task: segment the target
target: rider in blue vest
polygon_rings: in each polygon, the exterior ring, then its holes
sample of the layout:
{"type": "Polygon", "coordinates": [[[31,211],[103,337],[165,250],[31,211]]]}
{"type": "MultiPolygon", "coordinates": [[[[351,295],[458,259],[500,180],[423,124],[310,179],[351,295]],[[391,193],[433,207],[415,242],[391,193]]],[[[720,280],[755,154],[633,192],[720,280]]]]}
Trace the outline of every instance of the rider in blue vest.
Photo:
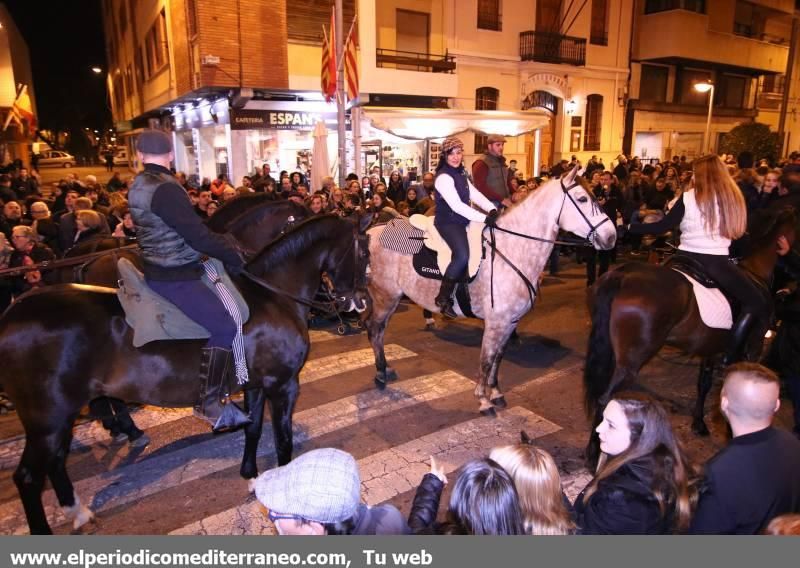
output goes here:
{"type": "Polygon", "coordinates": [[[434,224],[440,234],[452,251],[452,259],[444,273],[440,290],[434,301],[444,317],[456,319],[457,315],[453,310],[453,302],[452,295],[457,282],[466,278],[469,258],[469,248],[466,228],[470,221],[484,222],[492,227],[495,223],[498,213],[493,203],[480,192],[470,181],[462,162],[463,152],[463,141],[454,137],[449,137],[442,143],[440,160],[436,170],[435,193],[436,208],[434,224]],[[471,201],[489,214],[482,213],[470,206],[471,201]]]}
{"type": "Polygon", "coordinates": [[[204,255],[221,260],[230,272],[237,273],[243,269],[244,259],[235,246],[222,236],[211,232],[194,211],[189,196],[168,168],[174,157],[170,136],[161,130],[146,130],[137,139],[137,156],[144,169],[135,178],[128,195],[129,204],[143,258],[145,280],[154,291],[174,304],[190,318],[206,329],[211,336],[202,351],[200,374],[200,395],[194,414],[210,422],[215,432],[232,428],[248,420],[235,405],[230,404],[224,420],[220,420],[230,378],[233,374],[232,344],[237,331],[236,324],[217,295],[200,280],[204,271],[201,261],[204,255]]]}

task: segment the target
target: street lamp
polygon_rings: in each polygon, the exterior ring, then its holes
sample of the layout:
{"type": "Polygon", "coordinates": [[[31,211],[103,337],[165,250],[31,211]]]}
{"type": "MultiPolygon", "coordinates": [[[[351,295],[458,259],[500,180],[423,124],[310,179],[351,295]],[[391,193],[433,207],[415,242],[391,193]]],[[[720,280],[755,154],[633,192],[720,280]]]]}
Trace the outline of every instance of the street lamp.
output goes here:
{"type": "Polygon", "coordinates": [[[92,67],[91,68],[92,72],[93,72],[96,74],[100,74],[102,73],[102,69],[100,67],[94,66],[92,67]]]}
{"type": "Polygon", "coordinates": [[[709,93],[708,104],[708,110],[706,127],[703,142],[703,147],[702,152],[710,152],[710,131],[713,107],[714,91],[714,85],[710,80],[706,82],[695,83],[693,87],[697,92],[704,93],[709,93]]]}

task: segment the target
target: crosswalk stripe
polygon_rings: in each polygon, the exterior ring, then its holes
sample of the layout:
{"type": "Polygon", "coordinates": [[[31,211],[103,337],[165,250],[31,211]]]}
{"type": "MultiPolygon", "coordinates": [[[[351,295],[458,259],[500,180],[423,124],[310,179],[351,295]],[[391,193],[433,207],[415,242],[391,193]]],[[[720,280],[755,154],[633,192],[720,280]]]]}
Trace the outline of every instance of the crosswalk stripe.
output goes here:
{"type": "MultiPolygon", "coordinates": [[[[348,372],[374,364],[374,354],[371,347],[335,355],[308,360],[300,374],[300,383],[308,383],[318,381],[341,373],[348,372]]],[[[145,406],[133,412],[132,417],[140,429],[151,428],[191,416],[192,412],[191,408],[173,409],[166,409],[150,406],[145,406]]],[[[75,426],[72,450],[100,443],[108,444],[111,440],[108,433],[97,420],[75,426]]],[[[16,468],[24,447],[24,436],[20,435],[0,443],[0,469],[16,468]]],[[[413,357],[417,354],[396,344],[386,345],[386,360],[394,361],[413,357]]]]}
{"type": "MultiPolygon", "coordinates": [[[[152,459],[141,461],[81,480],[74,484],[76,492],[95,512],[116,507],[241,464],[244,436],[240,433],[227,436],[211,438],[152,459]]],[[[391,414],[401,409],[474,389],[474,383],[456,372],[448,370],[395,383],[384,391],[370,390],[296,413],[294,417],[294,441],[299,443],[385,415],[391,414]]],[[[20,501],[15,499],[0,506],[0,534],[23,534],[28,531],[20,501]]],[[[52,491],[48,491],[42,496],[48,517],[53,527],[65,520],[52,491]]],[[[266,423],[258,453],[259,457],[275,455],[271,427],[266,423]]]]}
{"type": "Polygon", "coordinates": [[[311,329],[313,330],[309,330],[309,338],[312,344],[324,342],[339,339],[346,336],[337,334],[324,330],[315,330],[311,329]]]}
{"type": "MultiPolygon", "coordinates": [[[[307,361],[300,374],[300,384],[313,382],[334,375],[373,365],[375,361],[374,353],[371,348],[366,348],[307,361]]],[[[385,345],[385,353],[387,360],[391,361],[415,357],[415,353],[396,344],[385,345]]]]}
{"type": "MultiPolygon", "coordinates": [[[[494,447],[519,442],[519,431],[524,429],[531,438],[538,438],[559,431],[560,427],[528,410],[520,407],[514,407],[503,412],[496,418],[478,418],[455,425],[361,459],[358,463],[362,481],[362,500],[369,505],[376,505],[416,488],[425,473],[429,472],[429,458],[433,454],[448,475],[470,460],[483,457],[494,447]]],[[[176,535],[274,534],[274,528],[266,517],[260,503],[252,497],[248,502],[180,528],[170,533],[176,535]]]]}

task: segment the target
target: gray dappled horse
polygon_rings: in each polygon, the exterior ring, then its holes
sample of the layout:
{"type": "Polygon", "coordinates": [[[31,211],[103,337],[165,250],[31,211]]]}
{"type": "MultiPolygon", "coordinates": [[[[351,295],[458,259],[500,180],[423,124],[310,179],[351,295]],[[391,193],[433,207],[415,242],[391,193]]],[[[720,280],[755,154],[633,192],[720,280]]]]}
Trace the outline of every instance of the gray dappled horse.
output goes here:
{"type": "MultiPolygon", "coordinates": [[[[551,180],[499,216],[495,232],[484,228],[484,248],[486,255],[477,277],[469,284],[472,312],[484,322],[479,374],[475,394],[480,402],[480,412],[485,415],[495,415],[495,407],[505,407],[505,401],[498,384],[498,370],[508,338],[520,320],[533,306],[540,275],[550,255],[559,229],[587,238],[596,249],[605,250],[612,249],[616,241],[616,228],[580,182],[576,169],[563,177],[551,180]],[[492,255],[492,238],[495,247],[492,255]]],[[[371,308],[365,324],[375,355],[377,372],[375,381],[378,388],[385,388],[386,382],[397,378],[396,372],[387,365],[384,350],[384,335],[387,323],[404,294],[425,309],[438,312],[434,299],[438,292],[440,281],[419,276],[412,265],[412,257],[384,249],[378,240],[383,226],[369,230],[371,267],[369,289],[371,308]]]]}

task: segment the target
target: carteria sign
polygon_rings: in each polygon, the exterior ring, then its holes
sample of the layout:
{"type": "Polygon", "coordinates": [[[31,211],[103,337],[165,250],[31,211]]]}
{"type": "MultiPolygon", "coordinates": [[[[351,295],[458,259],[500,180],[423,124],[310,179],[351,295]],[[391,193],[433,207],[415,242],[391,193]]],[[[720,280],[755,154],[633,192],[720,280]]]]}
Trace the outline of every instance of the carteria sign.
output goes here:
{"type": "Polygon", "coordinates": [[[260,110],[232,109],[231,114],[231,129],[236,130],[261,129],[278,130],[313,130],[316,123],[321,120],[327,124],[335,126],[337,117],[335,113],[320,113],[303,111],[281,110],[260,110]]]}

